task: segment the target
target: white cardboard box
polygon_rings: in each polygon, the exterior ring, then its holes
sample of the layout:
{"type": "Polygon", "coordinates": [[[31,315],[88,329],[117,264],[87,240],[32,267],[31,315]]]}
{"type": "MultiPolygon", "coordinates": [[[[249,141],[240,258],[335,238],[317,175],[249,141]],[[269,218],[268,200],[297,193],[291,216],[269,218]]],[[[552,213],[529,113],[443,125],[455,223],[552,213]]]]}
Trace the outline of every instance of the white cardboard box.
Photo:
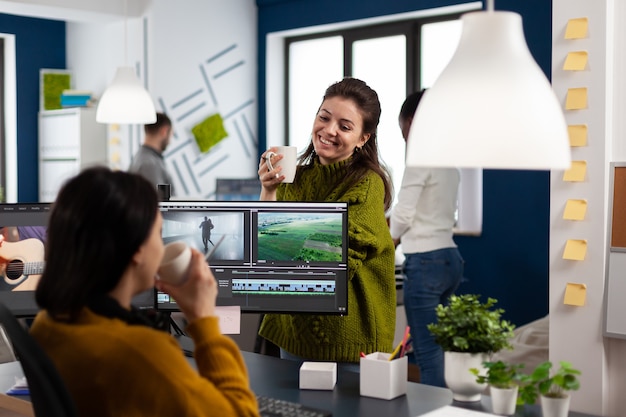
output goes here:
{"type": "Polygon", "coordinates": [[[300,368],[299,374],[299,385],[300,389],[325,390],[333,390],[335,386],[337,378],[337,364],[334,362],[303,362],[300,368]]]}

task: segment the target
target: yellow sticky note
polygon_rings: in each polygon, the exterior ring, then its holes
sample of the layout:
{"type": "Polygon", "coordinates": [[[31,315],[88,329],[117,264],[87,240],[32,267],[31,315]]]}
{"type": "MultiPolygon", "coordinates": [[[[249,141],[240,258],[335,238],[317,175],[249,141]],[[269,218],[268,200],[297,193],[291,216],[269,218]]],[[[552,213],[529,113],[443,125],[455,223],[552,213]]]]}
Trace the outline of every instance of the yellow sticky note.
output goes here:
{"type": "Polygon", "coordinates": [[[580,261],[584,260],[586,255],[587,245],[587,241],[579,239],[569,239],[566,243],[565,249],[563,255],[563,259],[572,260],[576,260],[580,261]]]}
{"type": "Polygon", "coordinates": [[[568,132],[569,136],[570,146],[575,147],[587,146],[587,131],[588,133],[587,125],[568,125],[568,132]]]}
{"type": "Polygon", "coordinates": [[[121,159],[120,153],[119,152],[115,152],[110,155],[110,161],[113,163],[119,163],[121,159]]]}
{"type": "Polygon", "coordinates": [[[580,182],[584,181],[586,173],[587,166],[587,162],[583,160],[584,161],[572,161],[570,169],[565,171],[563,177],[563,181],[576,182],[580,182]]]}
{"type": "Polygon", "coordinates": [[[586,285],[578,283],[567,283],[565,293],[564,300],[564,304],[568,305],[577,306],[584,306],[586,297],[586,285]]]}
{"type": "Polygon", "coordinates": [[[564,210],[563,219],[568,220],[582,220],[585,218],[587,207],[587,201],[583,199],[568,199],[564,210]]]}
{"type": "Polygon", "coordinates": [[[581,87],[579,88],[572,88],[568,89],[565,106],[567,110],[578,110],[587,108],[587,87],[581,87]]]}
{"type": "Polygon", "coordinates": [[[569,19],[566,29],[564,39],[579,39],[587,37],[588,25],[588,18],[583,17],[581,18],[577,18],[569,19]]]}
{"type": "Polygon", "coordinates": [[[588,59],[588,55],[587,51],[572,51],[574,52],[569,52],[566,58],[563,66],[563,70],[570,71],[581,71],[585,69],[588,59]]]}

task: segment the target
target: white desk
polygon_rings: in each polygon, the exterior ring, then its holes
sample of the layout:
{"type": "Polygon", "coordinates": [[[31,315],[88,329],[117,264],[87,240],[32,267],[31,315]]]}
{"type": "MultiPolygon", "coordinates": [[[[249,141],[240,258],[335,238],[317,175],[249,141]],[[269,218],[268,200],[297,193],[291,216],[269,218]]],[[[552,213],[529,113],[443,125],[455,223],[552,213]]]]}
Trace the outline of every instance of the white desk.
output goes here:
{"type": "Polygon", "coordinates": [[[4,394],[15,382],[15,377],[23,377],[23,372],[19,362],[9,362],[7,363],[0,364],[0,416],[5,417],[21,417],[25,416],[30,417],[35,417],[34,411],[30,402],[30,397],[11,396],[4,394]]]}

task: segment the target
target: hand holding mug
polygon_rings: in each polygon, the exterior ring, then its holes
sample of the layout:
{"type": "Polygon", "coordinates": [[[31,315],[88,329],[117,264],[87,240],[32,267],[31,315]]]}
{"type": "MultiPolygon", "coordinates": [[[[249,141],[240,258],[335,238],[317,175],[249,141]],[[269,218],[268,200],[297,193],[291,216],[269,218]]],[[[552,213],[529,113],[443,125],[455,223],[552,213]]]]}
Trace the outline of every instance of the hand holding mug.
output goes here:
{"type": "Polygon", "coordinates": [[[191,259],[191,249],[183,241],[176,241],[165,245],[163,258],[157,272],[159,279],[165,282],[175,285],[182,285],[186,279],[191,259]]]}
{"type": "Polygon", "coordinates": [[[271,149],[277,149],[274,151],[270,151],[266,152],[264,157],[268,168],[268,172],[274,172],[276,178],[280,178],[280,174],[285,178],[280,182],[287,183],[292,183],[295,177],[297,160],[297,148],[294,146],[279,146],[271,149]],[[280,155],[283,158],[275,158],[280,155]]]}
{"type": "MultiPolygon", "coordinates": [[[[177,303],[180,309],[189,322],[199,318],[215,315],[215,308],[218,291],[217,283],[212,272],[202,254],[195,249],[191,249],[183,243],[185,249],[183,253],[188,252],[189,258],[185,264],[186,266],[182,281],[175,281],[172,283],[162,278],[170,276],[166,273],[159,277],[155,284],[158,290],[168,293],[177,303]]],[[[163,262],[159,269],[159,273],[163,273],[163,262]]],[[[172,276],[182,277],[178,273],[172,276]]]]}

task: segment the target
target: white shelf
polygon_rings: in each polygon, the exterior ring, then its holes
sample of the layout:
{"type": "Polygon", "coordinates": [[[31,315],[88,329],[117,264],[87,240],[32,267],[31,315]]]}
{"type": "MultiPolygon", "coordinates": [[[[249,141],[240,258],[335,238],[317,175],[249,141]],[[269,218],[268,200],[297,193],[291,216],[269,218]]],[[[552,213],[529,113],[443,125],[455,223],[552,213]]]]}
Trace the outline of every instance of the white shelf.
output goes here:
{"type": "Polygon", "coordinates": [[[107,165],[106,125],[95,122],[95,108],[69,108],[57,110],[39,112],[39,201],[44,202],[51,202],[55,199],[59,189],[67,179],[79,173],[81,169],[93,165],[107,165]]]}

